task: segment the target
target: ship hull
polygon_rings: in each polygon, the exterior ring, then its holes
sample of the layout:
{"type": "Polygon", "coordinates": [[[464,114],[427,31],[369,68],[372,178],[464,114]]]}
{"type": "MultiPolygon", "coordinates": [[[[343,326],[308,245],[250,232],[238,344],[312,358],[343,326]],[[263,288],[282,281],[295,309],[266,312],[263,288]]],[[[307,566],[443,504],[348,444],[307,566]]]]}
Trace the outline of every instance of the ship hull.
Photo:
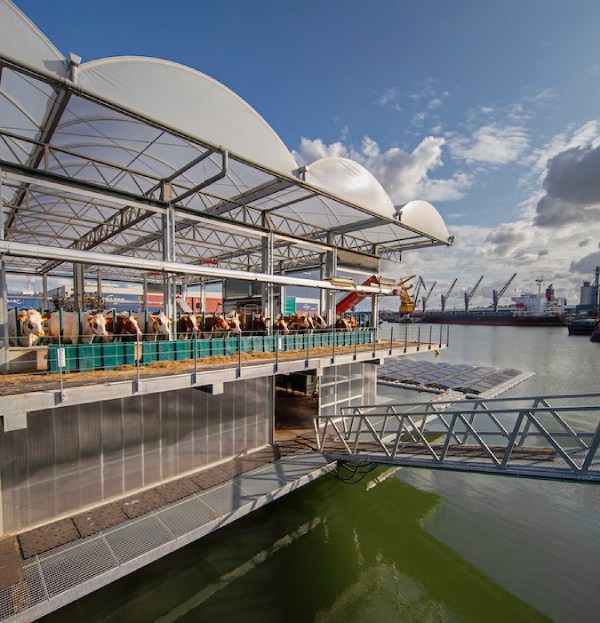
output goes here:
{"type": "Polygon", "coordinates": [[[564,327],[566,323],[566,318],[562,315],[526,315],[498,312],[425,312],[422,316],[422,322],[449,324],[482,325],[501,326],[527,326],[564,327]]]}

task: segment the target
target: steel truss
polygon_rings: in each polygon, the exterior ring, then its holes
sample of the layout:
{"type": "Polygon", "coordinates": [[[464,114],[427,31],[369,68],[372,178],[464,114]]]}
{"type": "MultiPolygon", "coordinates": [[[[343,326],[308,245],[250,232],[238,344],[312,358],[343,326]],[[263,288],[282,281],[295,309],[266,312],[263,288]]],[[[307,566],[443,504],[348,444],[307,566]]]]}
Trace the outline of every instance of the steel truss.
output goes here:
{"type": "Polygon", "coordinates": [[[442,404],[429,402],[386,405],[368,405],[343,408],[338,416],[314,418],[318,450],[331,459],[355,462],[367,461],[382,464],[538,478],[572,480],[584,482],[600,482],[600,393],[563,395],[493,399],[469,399],[463,402],[442,404]]]}
{"type": "MultiPolygon", "coordinates": [[[[44,74],[13,59],[0,57],[0,95],[7,110],[14,109],[24,119],[23,128],[0,126],[0,173],[4,190],[4,239],[9,242],[74,251],[88,273],[95,273],[94,254],[117,255],[158,262],[174,256],[178,263],[202,266],[206,261],[234,271],[261,266],[264,237],[272,235],[270,263],[284,271],[289,266],[319,265],[319,255],[340,248],[378,257],[397,257],[402,250],[450,244],[395,220],[377,216],[365,209],[308,184],[294,176],[275,171],[138,114],[88,93],[72,82],[44,74]],[[37,98],[33,105],[17,99],[15,85],[27,85],[27,97],[37,98]],[[172,236],[163,236],[163,216],[169,212],[172,236]],[[28,112],[30,108],[47,111],[38,119],[28,112]]],[[[4,260],[8,270],[26,270],[45,275],[67,261],[58,254],[47,261],[37,254],[12,256],[8,250],[4,260]]],[[[119,261],[114,272],[127,275],[127,268],[119,261]]]]}

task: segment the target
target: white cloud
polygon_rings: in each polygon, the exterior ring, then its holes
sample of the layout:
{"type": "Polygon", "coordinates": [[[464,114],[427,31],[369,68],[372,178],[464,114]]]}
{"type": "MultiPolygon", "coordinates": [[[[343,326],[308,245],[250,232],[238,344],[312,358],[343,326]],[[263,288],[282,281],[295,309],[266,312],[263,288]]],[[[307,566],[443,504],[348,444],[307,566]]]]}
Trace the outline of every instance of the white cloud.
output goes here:
{"type": "Polygon", "coordinates": [[[414,199],[437,201],[455,200],[462,198],[472,182],[471,177],[464,173],[457,173],[448,179],[437,179],[430,177],[431,173],[442,165],[442,154],[445,140],[439,137],[427,136],[411,153],[395,147],[382,152],[377,142],[365,136],[360,148],[345,145],[340,141],[327,145],[320,139],[313,140],[302,138],[299,152],[294,152],[295,159],[301,164],[307,164],[317,159],[330,156],[346,157],[357,161],[370,171],[380,182],[396,205],[402,204],[414,199]]]}
{"type": "Polygon", "coordinates": [[[527,131],[522,126],[509,126],[501,127],[497,125],[486,125],[476,129],[470,137],[457,137],[449,139],[449,146],[452,154],[456,159],[464,160],[468,163],[506,164],[517,160],[529,146],[529,139],[527,131]]]}

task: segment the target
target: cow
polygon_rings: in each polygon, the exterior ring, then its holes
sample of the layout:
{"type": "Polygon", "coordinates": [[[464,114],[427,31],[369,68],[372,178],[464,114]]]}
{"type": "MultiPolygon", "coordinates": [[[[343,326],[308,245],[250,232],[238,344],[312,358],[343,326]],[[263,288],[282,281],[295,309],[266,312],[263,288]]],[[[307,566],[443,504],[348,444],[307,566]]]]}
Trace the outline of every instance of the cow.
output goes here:
{"type": "Polygon", "coordinates": [[[290,331],[307,331],[312,332],[314,325],[311,316],[307,315],[303,316],[297,314],[293,314],[286,319],[287,324],[290,331]]]}
{"type": "Polygon", "coordinates": [[[8,314],[8,334],[10,346],[17,346],[32,347],[36,345],[41,338],[45,336],[44,321],[47,317],[46,315],[42,316],[39,311],[32,309],[18,311],[20,312],[16,316],[14,310],[10,310],[8,314]],[[17,321],[19,330],[17,335],[17,321]]]}
{"type": "Polygon", "coordinates": [[[252,320],[251,331],[258,335],[265,335],[269,333],[270,323],[271,319],[267,317],[264,314],[259,316],[255,316],[252,320]]]}
{"type": "Polygon", "coordinates": [[[60,335],[62,343],[68,343],[75,344],[82,343],[91,344],[95,337],[105,338],[108,336],[107,325],[107,320],[102,313],[90,312],[86,311],[81,313],[64,311],[62,314],[62,337],[61,334],[61,312],[51,312],[48,316],[47,320],[48,334],[52,341],[57,341],[60,335]]]}
{"type": "Polygon", "coordinates": [[[192,336],[198,332],[198,324],[196,316],[192,314],[184,314],[178,319],[176,327],[177,333],[179,339],[187,339],[192,336]]]}
{"type": "Polygon", "coordinates": [[[273,333],[280,333],[289,334],[290,330],[286,321],[281,315],[277,315],[274,322],[273,327],[273,333]]]}
{"type": "Polygon", "coordinates": [[[125,313],[119,313],[116,317],[116,325],[114,317],[108,317],[106,320],[106,329],[109,337],[104,338],[104,341],[110,341],[111,339],[115,339],[127,341],[139,338],[143,338],[143,334],[135,317],[125,313]]]}
{"type": "MultiPolygon", "coordinates": [[[[165,315],[164,311],[157,314],[152,314],[148,317],[148,321],[145,328],[145,331],[148,341],[156,341],[159,339],[170,339],[170,327],[172,320],[165,315]]],[[[142,319],[142,315],[137,315],[136,313],[135,317],[139,324],[140,320],[142,319]]]]}
{"type": "Polygon", "coordinates": [[[207,337],[211,338],[218,334],[224,336],[231,331],[231,327],[222,315],[212,314],[214,315],[204,317],[203,325],[202,329],[203,333],[203,337],[207,337]]]}
{"type": "Polygon", "coordinates": [[[350,323],[349,318],[342,316],[338,315],[336,318],[335,329],[341,331],[353,331],[350,323]]]}
{"type": "Polygon", "coordinates": [[[319,330],[323,330],[327,328],[327,324],[324,318],[324,317],[317,313],[312,318],[315,329],[319,330]]]}
{"type": "Polygon", "coordinates": [[[226,321],[230,327],[231,333],[241,334],[242,330],[241,325],[241,314],[237,312],[229,312],[226,317],[226,321]]]}

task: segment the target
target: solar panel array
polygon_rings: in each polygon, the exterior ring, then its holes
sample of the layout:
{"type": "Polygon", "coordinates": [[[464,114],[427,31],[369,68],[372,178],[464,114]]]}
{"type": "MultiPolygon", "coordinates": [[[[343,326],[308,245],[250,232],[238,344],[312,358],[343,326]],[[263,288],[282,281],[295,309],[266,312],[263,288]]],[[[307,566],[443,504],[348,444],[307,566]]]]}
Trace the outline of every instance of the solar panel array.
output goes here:
{"type": "Polygon", "coordinates": [[[403,358],[399,359],[388,358],[378,370],[378,380],[415,386],[415,389],[422,388],[445,390],[451,389],[467,394],[479,394],[503,384],[520,375],[521,371],[513,369],[499,369],[481,366],[472,366],[465,364],[458,364],[438,363],[426,361],[415,361],[403,358]]]}

